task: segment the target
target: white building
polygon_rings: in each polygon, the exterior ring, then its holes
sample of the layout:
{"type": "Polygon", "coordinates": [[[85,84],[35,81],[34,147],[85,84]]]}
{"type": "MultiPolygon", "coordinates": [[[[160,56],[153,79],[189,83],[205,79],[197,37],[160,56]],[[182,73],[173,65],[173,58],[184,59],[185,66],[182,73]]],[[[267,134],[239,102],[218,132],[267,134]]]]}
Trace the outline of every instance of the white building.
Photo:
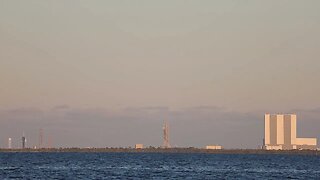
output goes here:
{"type": "Polygon", "coordinates": [[[221,150],[222,148],[222,146],[218,145],[209,145],[205,147],[205,149],[212,150],[221,150]]]}
{"type": "Polygon", "coordinates": [[[143,149],[143,144],[135,144],[135,149],[143,149]]]}
{"type": "Polygon", "coordinates": [[[264,145],[264,149],[269,150],[281,150],[304,149],[316,149],[317,147],[317,139],[315,138],[297,138],[297,126],[296,124],[297,118],[295,114],[265,114],[265,132],[264,145]]]}

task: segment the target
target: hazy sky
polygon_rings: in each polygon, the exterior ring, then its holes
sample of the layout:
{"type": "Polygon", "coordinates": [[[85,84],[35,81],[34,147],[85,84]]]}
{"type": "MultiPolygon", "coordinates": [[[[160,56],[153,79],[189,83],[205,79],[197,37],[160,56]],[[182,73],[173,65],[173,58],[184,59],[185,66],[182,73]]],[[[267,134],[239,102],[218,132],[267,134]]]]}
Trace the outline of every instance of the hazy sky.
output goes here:
{"type": "Polygon", "coordinates": [[[182,146],[203,146],[207,144],[221,144],[227,147],[256,147],[262,143],[264,112],[273,112],[298,113],[299,129],[298,134],[310,136],[320,137],[320,10],[320,0],[311,0],[225,1],[191,1],[185,0],[139,1],[53,1],[26,1],[0,0],[0,147],[6,146],[7,137],[14,137],[17,147],[23,130],[27,134],[30,146],[36,144],[38,129],[43,128],[46,135],[50,134],[56,146],[132,146],[136,143],[157,146],[161,144],[161,124],[163,119],[169,120],[172,144],[182,146]]]}

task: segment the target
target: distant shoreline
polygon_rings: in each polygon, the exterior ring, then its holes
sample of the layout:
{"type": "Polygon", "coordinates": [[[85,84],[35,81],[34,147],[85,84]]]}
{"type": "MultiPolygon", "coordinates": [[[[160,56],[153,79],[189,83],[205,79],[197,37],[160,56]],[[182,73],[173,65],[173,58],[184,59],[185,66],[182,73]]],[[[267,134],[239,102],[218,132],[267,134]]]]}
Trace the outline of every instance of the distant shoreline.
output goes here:
{"type": "Polygon", "coordinates": [[[10,152],[14,153],[25,152],[35,152],[33,153],[42,152],[49,152],[47,153],[54,152],[69,152],[100,153],[98,152],[105,153],[197,153],[218,154],[282,154],[305,155],[320,155],[320,150],[271,150],[249,149],[229,149],[215,150],[211,150],[195,148],[166,148],[168,149],[162,148],[145,148],[141,149],[127,148],[51,148],[49,149],[0,149],[0,153],[3,152],[10,152]]]}

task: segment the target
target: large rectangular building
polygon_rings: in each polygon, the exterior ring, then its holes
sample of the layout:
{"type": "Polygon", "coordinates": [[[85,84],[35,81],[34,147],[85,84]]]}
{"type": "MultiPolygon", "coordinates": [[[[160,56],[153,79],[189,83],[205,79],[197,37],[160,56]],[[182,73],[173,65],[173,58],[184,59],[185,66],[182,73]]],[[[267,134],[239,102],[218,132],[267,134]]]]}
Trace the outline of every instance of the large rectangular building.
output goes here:
{"type": "Polygon", "coordinates": [[[281,150],[304,149],[316,149],[317,147],[317,139],[315,138],[297,138],[297,118],[295,114],[265,114],[265,129],[264,148],[268,150],[281,150]]]}

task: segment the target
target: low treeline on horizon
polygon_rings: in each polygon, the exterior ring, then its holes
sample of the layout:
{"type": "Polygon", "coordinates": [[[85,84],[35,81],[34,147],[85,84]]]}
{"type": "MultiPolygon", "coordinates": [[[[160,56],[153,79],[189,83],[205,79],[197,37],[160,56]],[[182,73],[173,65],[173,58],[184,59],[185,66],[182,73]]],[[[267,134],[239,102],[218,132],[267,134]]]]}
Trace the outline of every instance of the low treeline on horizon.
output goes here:
{"type": "Polygon", "coordinates": [[[197,153],[220,154],[286,154],[307,155],[319,155],[319,150],[275,150],[253,149],[208,149],[191,147],[179,148],[170,148],[154,147],[150,147],[139,149],[128,147],[130,148],[121,147],[117,147],[95,148],[81,148],[73,147],[71,148],[50,148],[34,149],[30,148],[20,149],[0,149],[0,152],[5,153],[43,153],[41,152],[48,153],[68,153],[66,152],[74,153],[78,153],[76,152],[83,153],[197,153]]]}

